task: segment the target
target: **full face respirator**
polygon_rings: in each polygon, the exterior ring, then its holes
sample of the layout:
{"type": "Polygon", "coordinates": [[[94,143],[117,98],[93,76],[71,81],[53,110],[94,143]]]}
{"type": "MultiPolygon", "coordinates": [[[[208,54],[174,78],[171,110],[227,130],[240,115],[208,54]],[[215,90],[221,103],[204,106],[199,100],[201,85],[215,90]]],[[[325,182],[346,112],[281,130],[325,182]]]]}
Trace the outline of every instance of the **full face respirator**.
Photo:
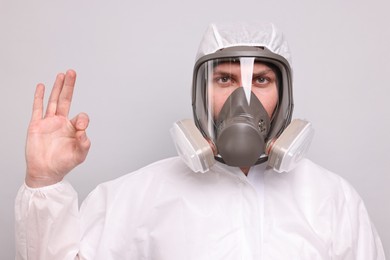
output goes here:
{"type": "Polygon", "coordinates": [[[195,64],[193,77],[192,102],[194,120],[188,119],[181,120],[174,123],[171,132],[178,154],[194,172],[206,172],[218,161],[230,166],[247,167],[266,162],[268,166],[279,172],[289,172],[305,154],[313,137],[314,131],[310,123],[304,120],[296,119],[291,121],[293,106],[291,70],[289,64],[285,58],[268,50],[264,47],[247,47],[230,47],[202,57],[195,64]]]}

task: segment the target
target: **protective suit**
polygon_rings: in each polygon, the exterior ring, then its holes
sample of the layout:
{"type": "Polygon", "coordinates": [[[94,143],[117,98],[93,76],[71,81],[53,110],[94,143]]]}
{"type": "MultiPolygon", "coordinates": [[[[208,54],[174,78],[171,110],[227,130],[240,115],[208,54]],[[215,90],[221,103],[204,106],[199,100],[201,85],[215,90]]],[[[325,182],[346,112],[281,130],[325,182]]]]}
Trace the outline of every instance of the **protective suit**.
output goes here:
{"type": "MultiPolygon", "coordinates": [[[[90,194],[78,209],[77,194],[68,182],[64,181],[51,186],[32,189],[23,184],[18,193],[15,205],[17,259],[157,259],[161,260],[204,259],[244,260],[273,259],[385,259],[381,243],[362,201],[356,192],[345,180],[308,160],[303,158],[292,171],[278,173],[264,163],[254,165],[246,176],[239,168],[217,162],[205,173],[195,173],[178,157],[172,157],[155,163],[117,179],[100,185],[90,194]]],[[[280,35],[272,25],[242,27],[241,32],[230,39],[231,34],[223,34],[229,26],[211,26],[201,44],[199,56],[205,55],[204,51],[212,53],[221,48],[235,45],[246,46],[259,44],[259,35],[266,47],[272,51],[283,54],[286,59],[290,59],[280,35]],[[253,29],[265,31],[265,35],[253,34],[253,29]]]]}
{"type": "Polygon", "coordinates": [[[361,199],[352,187],[341,178],[305,159],[292,172],[279,174],[261,164],[251,168],[247,177],[237,167],[230,167],[218,162],[211,170],[203,174],[194,173],[178,158],[171,158],[153,164],[113,181],[99,185],[86,199],[78,212],[77,195],[70,185],[65,182],[39,189],[32,189],[24,186],[20,189],[16,202],[16,224],[17,259],[116,259],[157,259],[161,260],[204,259],[244,260],[273,259],[345,259],[356,260],[385,259],[380,240],[371,222],[361,199]]]}

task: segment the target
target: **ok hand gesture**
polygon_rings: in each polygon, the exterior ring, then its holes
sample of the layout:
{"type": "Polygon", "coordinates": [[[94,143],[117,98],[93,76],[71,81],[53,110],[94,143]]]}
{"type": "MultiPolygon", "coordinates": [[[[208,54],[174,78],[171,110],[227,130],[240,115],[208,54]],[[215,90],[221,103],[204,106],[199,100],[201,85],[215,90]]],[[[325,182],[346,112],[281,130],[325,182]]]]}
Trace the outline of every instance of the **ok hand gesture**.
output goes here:
{"type": "Polygon", "coordinates": [[[61,181],[65,175],[78,165],[84,161],[89,150],[90,141],[85,133],[89,123],[89,119],[87,114],[81,113],[69,121],[68,117],[74,88],[76,79],[76,73],[72,70],[68,70],[65,74],[61,73],[57,75],[48,103],[45,114],[43,103],[45,88],[43,84],[37,84],[34,100],[32,116],[28,130],[26,146],[26,161],[27,165],[26,180],[26,184],[31,187],[40,187],[50,185],[61,181]]]}

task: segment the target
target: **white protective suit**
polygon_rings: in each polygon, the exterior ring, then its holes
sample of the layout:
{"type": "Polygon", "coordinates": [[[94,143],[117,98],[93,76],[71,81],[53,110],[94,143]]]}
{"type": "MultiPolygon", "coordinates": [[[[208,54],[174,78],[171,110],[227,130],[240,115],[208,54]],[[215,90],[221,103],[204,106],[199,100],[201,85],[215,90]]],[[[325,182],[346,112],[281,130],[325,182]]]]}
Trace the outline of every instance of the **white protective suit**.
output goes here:
{"type": "Polygon", "coordinates": [[[16,199],[17,237],[17,259],[100,259],[104,260],[132,259],[187,260],[220,259],[226,260],[293,259],[345,259],[356,260],[385,259],[380,240],[371,222],[361,199],[352,187],[344,180],[307,160],[303,161],[290,173],[278,173],[266,168],[264,164],[253,167],[247,177],[238,169],[218,163],[209,172],[202,174],[193,172],[178,158],[170,158],[153,164],[113,181],[99,185],[84,202],[78,214],[77,194],[68,183],[64,182],[44,188],[34,189],[22,186],[16,199]]]}
{"type": "MultiPolygon", "coordinates": [[[[77,194],[68,182],[64,181],[51,186],[33,189],[23,185],[18,192],[15,206],[16,228],[16,259],[100,259],[105,260],[116,259],[196,260],[211,259],[237,260],[282,259],[347,259],[356,260],[385,259],[380,239],[371,223],[363,203],[356,191],[343,179],[305,159],[300,162],[295,169],[287,173],[277,173],[263,164],[252,167],[247,177],[238,169],[217,162],[207,173],[193,173],[178,156],[160,161],[117,179],[100,185],[89,195],[78,211],[77,194]]],[[[262,45],[290,60],[287,46],[282,37],[271,24],[253,26],[259,33],[244,29],[234,36],[226,27],[211,26],[201,44],[198,57],[228,46],[241,45],[262,45]]]]}

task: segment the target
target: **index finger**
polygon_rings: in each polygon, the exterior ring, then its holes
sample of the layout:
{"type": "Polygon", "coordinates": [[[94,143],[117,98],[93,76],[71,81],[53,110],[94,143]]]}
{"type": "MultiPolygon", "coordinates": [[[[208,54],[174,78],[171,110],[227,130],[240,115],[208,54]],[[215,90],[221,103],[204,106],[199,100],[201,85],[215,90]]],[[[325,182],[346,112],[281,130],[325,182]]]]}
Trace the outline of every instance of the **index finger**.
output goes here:
{"type": "Polygon", "coordinates": [[[63,87],[60,94],[57,106],[57,110],[56,114],[59,115],[67,117],[69,113],[73,94],[76,78],[76,72],[73,70],[68,70],[66,73],[63,87]]]}

